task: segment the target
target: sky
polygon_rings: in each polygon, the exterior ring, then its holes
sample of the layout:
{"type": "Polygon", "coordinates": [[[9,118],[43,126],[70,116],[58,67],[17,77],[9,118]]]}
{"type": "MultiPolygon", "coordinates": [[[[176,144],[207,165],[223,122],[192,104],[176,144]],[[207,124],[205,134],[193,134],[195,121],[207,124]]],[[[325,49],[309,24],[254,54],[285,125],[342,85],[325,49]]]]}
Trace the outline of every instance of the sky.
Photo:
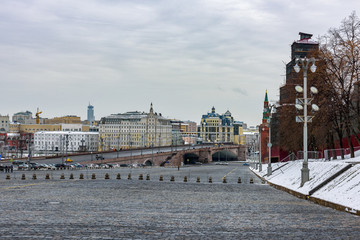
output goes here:
{"type": "Polygon", "coordinates": [[[69,0],[2,0],[0,8],[0,77],[1,95],[0,114],[11,116],[15,113],[28,110],[35,114],[38,107],[42,112],[41,117],[50,118],[74,114],[86,120],[88,103],[93,104],[96,120],[112,114],[130,111],[149,111],[152,102],[156,111],[165,117],[200,122],[202,115],[210,111],[213,106],[220,115],[229,110],[235,119],[253,126],[261,123],[264,97],[267,89],[270,101],[279,101],[279,87],[284,84],[285,64],[290,61],[290,45],[299,38],[298,32],[312,33],[315,40],[327,33],[329,28],[338,27],[343,19],[360,8],[360,0],[307,0],[299,1],[277,0],[69,0]]]}

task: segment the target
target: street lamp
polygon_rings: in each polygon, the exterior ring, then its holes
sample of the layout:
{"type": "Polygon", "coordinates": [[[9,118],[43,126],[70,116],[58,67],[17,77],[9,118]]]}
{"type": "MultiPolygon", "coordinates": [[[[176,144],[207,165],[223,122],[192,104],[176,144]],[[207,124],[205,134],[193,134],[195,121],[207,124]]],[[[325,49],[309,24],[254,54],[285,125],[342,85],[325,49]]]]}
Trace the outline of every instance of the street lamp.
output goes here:
{"type": "Polygon", "coordinates": [[[268,125],[269,129],[269,138],[267,146],[268,146],[269,150],[269,155],[267,171],[267,176],[273,175],[272,174],[271,157],[271,149],[272,145],[271,140],[271,120],[272,110],[275,105],[269,105],[269,118],[267,120],[268,125]]]}
{"type": "MultiPolygon", "coordinates": [[[[303,186],[305,182],[309,181],[308,155],[307,134],[307,123],[312,121],[313,116],[308,116],[307,111],[307,106],[311,104],[312,98],[307,98],[307,71],[310,63],[312,64],[310,68],[311,72],[316,72],[315,58],[308,58],[296,58],[295,63],[294,70],[298,73],[300,72],[300,68],[299,63],[303,69],[303,87],[299,86],[296,86],[295,89],[298,93],[303,93],[303,98],[297,98],[295,106],[297,110],[303,110],[303,116],[297,116],[296,119],[297,122],[304,122],[303,131],[303,151],[304,157],[303,166],[301,170],[301,186],[303,186]]],[[[318,90],[314,87],[310,87],[311,94],[317,94],[318,90]]],[[[312,109],[315,111],[319,110],[319,107],[313,103],[312,109]]]]}

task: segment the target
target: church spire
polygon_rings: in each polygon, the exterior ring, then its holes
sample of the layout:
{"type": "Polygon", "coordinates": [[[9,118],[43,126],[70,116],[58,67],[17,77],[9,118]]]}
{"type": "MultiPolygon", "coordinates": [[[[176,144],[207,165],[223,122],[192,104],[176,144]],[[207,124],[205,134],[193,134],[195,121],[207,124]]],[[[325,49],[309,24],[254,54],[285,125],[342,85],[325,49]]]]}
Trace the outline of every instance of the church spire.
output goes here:
{"type": "Polygon", "coordinates": [[[153,105],[151,101],[150,109],[150,113],[154,114],[153,113],[153,105]]]}

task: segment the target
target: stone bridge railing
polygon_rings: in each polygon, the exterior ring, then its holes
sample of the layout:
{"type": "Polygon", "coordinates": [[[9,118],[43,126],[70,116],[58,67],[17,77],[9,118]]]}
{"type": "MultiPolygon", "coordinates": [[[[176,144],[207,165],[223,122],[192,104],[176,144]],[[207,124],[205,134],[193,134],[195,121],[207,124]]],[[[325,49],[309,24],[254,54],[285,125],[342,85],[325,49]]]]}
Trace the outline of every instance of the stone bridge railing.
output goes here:
{"type": "Polygon", "coordinates": [[[121,163],[130,164],[141,164],[157,166],[180,166],[184,159],[184,154],[194,154],[199,157],[198,161],[202,163],[207,163],[212,162],[212,155],[219,151],[227,151],[232,152],[236,156],[238,160],[245,160],[246,154],[246,147],[243,145],[231,145],[227,146],[199,148],[188,149],[174,152],[165,152],[152,154],[136,155],[110,159],[100,160],[85,163],[114,163],[123,164],[121,163]]]}

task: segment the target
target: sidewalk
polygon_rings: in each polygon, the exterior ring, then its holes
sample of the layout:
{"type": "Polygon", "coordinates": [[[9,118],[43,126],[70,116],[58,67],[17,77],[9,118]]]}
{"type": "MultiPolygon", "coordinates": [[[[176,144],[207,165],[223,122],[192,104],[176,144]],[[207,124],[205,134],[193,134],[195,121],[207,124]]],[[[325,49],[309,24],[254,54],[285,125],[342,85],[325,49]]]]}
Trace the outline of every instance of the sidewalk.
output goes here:
{"type": "Polygon", "coordinates": [[[278,163],[273,163],[272,168],[273,172],[271,176],[267,177],[267,164],[262,164],[262,170],[260,173],[258,169],[250,168],[256,175],[276,188],[286,191],[298,197],[310,200],[319,204],[358,215],[360,215],[360,164],[355,164],[356,161],[351,162],[345,161],[319,162],[309,160],[310,180],[300,187],[301,177],[302,160],[295,161],[278,163]]]}

